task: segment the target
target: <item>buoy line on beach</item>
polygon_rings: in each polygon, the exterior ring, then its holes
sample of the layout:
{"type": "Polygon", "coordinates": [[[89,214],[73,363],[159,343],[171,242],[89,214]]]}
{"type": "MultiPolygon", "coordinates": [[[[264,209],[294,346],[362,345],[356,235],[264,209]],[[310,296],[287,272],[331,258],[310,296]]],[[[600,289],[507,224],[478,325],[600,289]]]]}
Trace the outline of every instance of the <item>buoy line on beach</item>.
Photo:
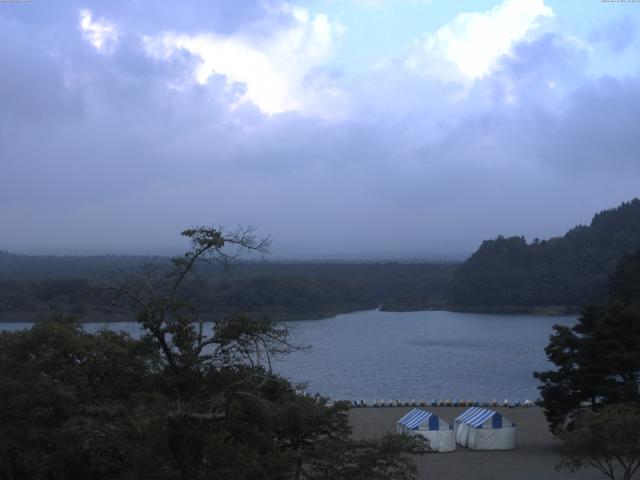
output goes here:
{"type": "MultiPolygon", "coordinates": [[[[374,400],[370,403],[364,400],[342,400],[352,405],[355,408],[373,408],[396,407],[416,407],[420,406],[443,407],[503,407],[507,408],[530,407],[536,404],[528,399],[523,401],[517,400],[510,402],[507,398],[503,402],[499,402],[495,399],[491,401],[461,400],[454,399],[436,400],[435,399],[428,402],[424,400],[388,400],[380,399],[382,400],[374,400]]],[[[334,403],[330,401],[330,405],[334,403]]]]}

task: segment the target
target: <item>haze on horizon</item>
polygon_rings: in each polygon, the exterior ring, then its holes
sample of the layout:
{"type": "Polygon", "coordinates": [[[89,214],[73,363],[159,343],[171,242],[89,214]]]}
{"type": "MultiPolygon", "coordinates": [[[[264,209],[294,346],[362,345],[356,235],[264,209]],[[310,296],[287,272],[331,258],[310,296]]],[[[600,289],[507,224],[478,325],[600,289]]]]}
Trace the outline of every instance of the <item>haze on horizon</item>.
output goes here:
{"type": "Polygon", "coordinates": [[[594,213],[640,195],[640,4],[585,0],[488,0],[449,2],[442,0],[328,0],[294,1],[264,0],[156,3],[150,0],[72,0],[56,2],[0,3],[0,249],[21,253],[172,253],[180,250],[179,231],[193,225],[250,225],[273,238],[275,258],[464,258],[485,239],[507,234],[546,238],[561,235],[578,223],[589,223],[594,213]]]}

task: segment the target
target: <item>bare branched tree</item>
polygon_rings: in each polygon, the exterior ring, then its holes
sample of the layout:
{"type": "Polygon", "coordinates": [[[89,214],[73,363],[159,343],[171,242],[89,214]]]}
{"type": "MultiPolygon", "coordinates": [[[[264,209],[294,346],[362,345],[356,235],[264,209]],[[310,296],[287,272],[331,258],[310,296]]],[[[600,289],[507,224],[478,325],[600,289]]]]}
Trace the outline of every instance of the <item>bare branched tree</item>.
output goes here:
{"type": "Polygon", "coordinates": [[[243,374],[216,392],[195,398],[186,396],[177,406],[177,412],[190,412],[197,415],[216,416],[220,411],[227,412],[233,398],[244,395],[260,396],[261,386],[274,379],[272,372],[272,360],[275,355],[287,354],[302,348],[288,341],[289,330],[286,325],[275,324],[265,319],[254,320],[242,315],[205,324],[197,306],[186,300],[184,289],[187,279],[196,275],[200,264],[216,264],[227,270],[242,254],[257,254],[263,257],[269,253],[270,238],[257,238],[252,228],[239,227],[231,231],[213,227],[198,227],[184,230],[181,234],[189,239],[190,248],[184,255],[172,258],[169,269],[157,261],[149,263],[133,274],[118,273],[111,287],[115,301],[127,300],[136,313],[136,318],[146,333],[158,346],[169,370],[187,381],[192,376],[205,377],[211,369],[230,371],[243,370],[243,374]]]}

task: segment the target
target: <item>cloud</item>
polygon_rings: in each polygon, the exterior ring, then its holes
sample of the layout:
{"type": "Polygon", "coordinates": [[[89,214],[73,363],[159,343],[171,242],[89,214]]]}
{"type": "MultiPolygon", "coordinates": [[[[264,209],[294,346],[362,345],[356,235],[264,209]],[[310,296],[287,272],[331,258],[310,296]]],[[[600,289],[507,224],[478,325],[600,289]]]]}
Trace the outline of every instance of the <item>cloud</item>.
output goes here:
{"type": "Polygon", "coordinates": [[[79,15],[79,27],[82,32],[84,39],[100,52],[111,52],[116,44],[119,34],[117,27],[113,24],[102,18],[94,20],[91,11],[85,9],[81,9],[79,15]]]}
{"type": "Polygon", "coordinates": [[[543,20],[553,17],[552,9],[544,4],[544,0],[507,0],[488,11],[481,13],[461,13],[452,22],[441,27],[435,32],[425,34],[415,41],[405,63],[410,69],[448,80],[459,78],[466,79],[477,79],[489,74],[502,56],[509,54],[515,44],[528,38],[539,30],[543,20]]]}
{"type": "MultiPolygon", "coordinates": [[[[178,25],[171,30],[170,13],[131,14],[135,5],[154,6],[144,2],[114,2],[108,11],[102,2],[87,2],[91,24],[112,24],[119,35],[106,54],[77,31],[78,5],[63,14],[51,8],[56,22],[0,16],[0,191],[0,249],[29,250],[58,247],[68,252],[153,251],[173,245],[181,228],[194,224],[248,224],[273,235],[276,250],[285,256],[339,254],[346,256],[461,256],[473,250],[481,240],[501,233],[543,237],[557,235],[579,222],[588,222],[593,212],[637,195],[640,164],[633,156],[640,148],[634,128],[640,123],[640,78],[593,77],[586,73],[593,56],[557,28],[535,27],[549,17],[540,13],[520,40],[510,34],[506,52],[491,59],[487,72],[466,84],[442,81],[442,75],[417,75],[405,66],[402,51],[382,68],[358,76],[330,69],[334,50],[340,47],[339,27],[329,16],[272,3],[252,2],[251,13],[230,1],[174,7],[178,25]],[[212,28],[201,18],[189,29],[189,24],[209,12],[212,28]]],[[[449,30],[470,43],[473,24],[486,25],[474,16],[449,30]]],[[[494,26],[508,2],[480,15],[494,26]]],[[[439,59],[464,78],[442,51],[439,59]]]]}
{"type": "Polygon", "coordinates": [[[356,7],[363,8],[367,8],[380,9],[388,7],[391,7],[395,4],[402,3],[413,5],[428,5],[433,3],[433,0],[396,0],[392,1],[388,0],[352,0],[352,2],[356,7]]]}
{"type": "Polygon", "coordinates": [[[602,43],[615,52],[622,52],[628,49],[634,42],[637,36],[637,25],[628,17],[619,18],[600,26],[592,31],[589,37],[591,41],[602,43]]]}
{"type": "Polygon", "coordinates": [[[243,91],[239,96],[239,102],[252,102],[263,112],[270,114],[294,111],[309,111],[326,117],[336,112],[326,104],[342,94],[339,90],[326,81],[321,69],[330,59],[335,49],[341,26],[323,14],[312,15],[307,9],[284,6],[283,10],[292,17],[290,23],[263,38],[239,34],[226,37],[209,33],[192,35],[167,32],[145,37],[145,45],[150,56],[159,59],[169,59],[180,52],[187,52],[199,61],[193,72],[193,80],[199,84],[205,84],[212,75],[222,75],[230,88],[237,83],[243,91]]]}

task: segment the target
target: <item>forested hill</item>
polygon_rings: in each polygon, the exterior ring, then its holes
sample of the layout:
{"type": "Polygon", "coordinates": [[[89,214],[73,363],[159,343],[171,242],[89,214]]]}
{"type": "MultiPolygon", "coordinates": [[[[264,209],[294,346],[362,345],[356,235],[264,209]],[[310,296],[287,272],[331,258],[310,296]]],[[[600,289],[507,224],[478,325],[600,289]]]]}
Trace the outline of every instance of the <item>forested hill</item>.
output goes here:
{"type": "Polygon", "coordinates": [[[568,306],[580,306],[591,303],[602,302],[607,298],[609,277],[622,256],[633,251],[640,246],[640,199],[635,199],[616,208],[597,213],[589,226],[577,226],[561,237],[527,243],[524,237],[499,238],[482,242],[480,247],[456,272],[450,286],[450,304],[462,307],[494,307],[501,306],[532,307],[557,305],[568,306]]]}
{"type": "MultiPolygon", "coordinates": [[[[204,265],[198,272],[198,281],[185,284],[185,294],[204,314],[226,315],[240,312],[277,319],[299,319],[321,317],[357,310],[376,308],[381,305],[389,310],[413,310],[442,305],[446,302],[448,285],[458,264],[436,263],[299,263],[242,262],[233,265],[229,271],[204,265]]],[[[140,273],[141,267],[151,262],[159,269],[168,269],[170,259],[132,256],[38,257],[0,252],[0,321],[16,321],[40,318],[53,311],[78,314],[86,321],[103,321],[129,311],[126,305],[112,305],[113,296],[100,287],[112,285],[114,272],[120,272],[134,280],[140,273]]]]}

